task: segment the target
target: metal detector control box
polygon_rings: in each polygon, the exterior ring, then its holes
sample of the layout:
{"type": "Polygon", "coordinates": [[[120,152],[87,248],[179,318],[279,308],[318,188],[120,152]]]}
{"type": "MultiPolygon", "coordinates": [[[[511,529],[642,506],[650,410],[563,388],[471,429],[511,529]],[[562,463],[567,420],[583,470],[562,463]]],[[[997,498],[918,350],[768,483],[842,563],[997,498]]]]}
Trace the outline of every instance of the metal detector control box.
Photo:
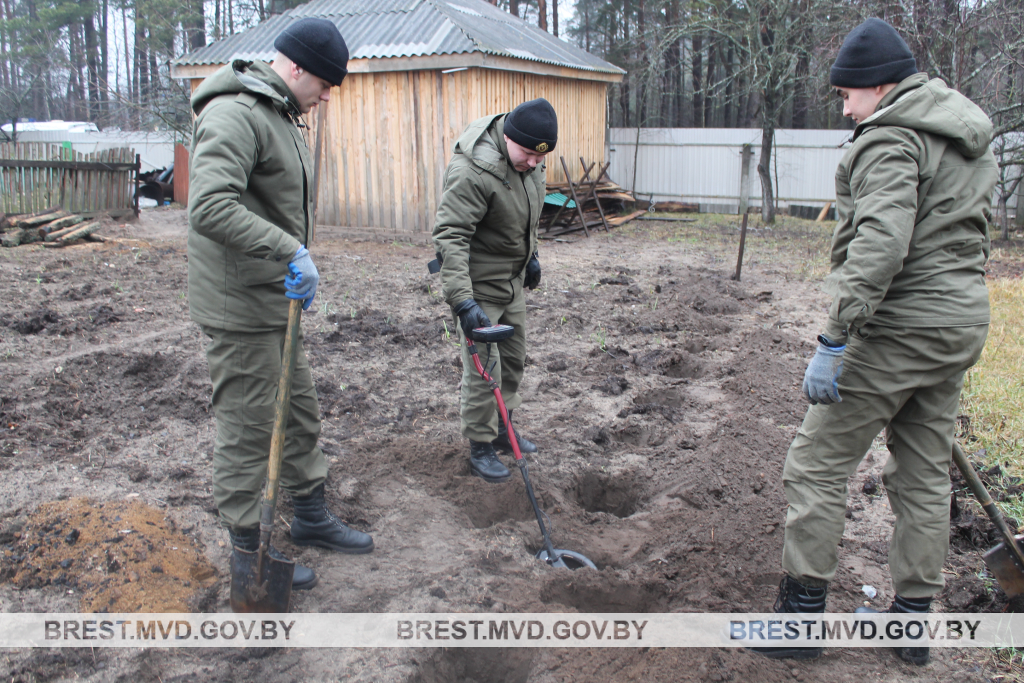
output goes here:
{"type": "Polygon", "coordinates": [[[472,330],[472,339],[479,342],[488,343],[499,342],[514,336],[514,326],[499,324],[488,327],[476,328],[472,330]]]}

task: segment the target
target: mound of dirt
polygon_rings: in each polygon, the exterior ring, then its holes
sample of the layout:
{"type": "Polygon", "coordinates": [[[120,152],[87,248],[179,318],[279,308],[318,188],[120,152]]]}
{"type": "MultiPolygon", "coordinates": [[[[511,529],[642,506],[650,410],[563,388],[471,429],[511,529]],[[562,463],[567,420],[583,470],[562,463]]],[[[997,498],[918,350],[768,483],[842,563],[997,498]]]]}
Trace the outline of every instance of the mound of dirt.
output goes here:
{"type": "Polygon", "coordinates": [[[159,510],[138,501],[95,502],[82,497],[70,500],[42,504],[19,530],[8,529],[3,534],[7,541],[3,548],[4,567],[0,572],[0,580],[11,583],[21,589],[45,586],[60,586],[80,595],[81,609],[86,612],[193,612],[206,596],[206,591],[216,581],[217,571],[205,558],[203,550],[159,510]]]}

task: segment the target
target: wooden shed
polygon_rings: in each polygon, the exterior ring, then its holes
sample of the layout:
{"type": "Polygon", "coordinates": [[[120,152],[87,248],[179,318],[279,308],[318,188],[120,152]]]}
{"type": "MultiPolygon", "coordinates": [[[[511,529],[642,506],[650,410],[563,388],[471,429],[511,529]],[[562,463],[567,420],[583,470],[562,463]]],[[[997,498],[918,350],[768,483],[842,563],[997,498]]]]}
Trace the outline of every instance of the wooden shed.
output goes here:
{"type": "MultiPolygon", "coordinates": [[[[322,17],[336,23],[350,49],[349,74],[341,86],[333,90],[326,112],[318,216],[318,224],[399,236],[429,233],[454,142],[468,123],[481,116],[508,111],[520,103],[540,96],[550,100],[559,116],[559,143],[547,162],[549,183],[565,179],[558,156],[564,156],[577,178],[580,156],[590,162],[605,159],[607,84],[621,81],[624,71],[481,0],[316,0],[272,18],[249,31],[226,38],[173,61],[172,76],[191,80],[193,91],[204,78],[235,58],[273,60],[273,40],[289,23],[308,16],[322,17]]],[[[316,109],[310,115],[309,130],[316,131],[316,109]]]]}

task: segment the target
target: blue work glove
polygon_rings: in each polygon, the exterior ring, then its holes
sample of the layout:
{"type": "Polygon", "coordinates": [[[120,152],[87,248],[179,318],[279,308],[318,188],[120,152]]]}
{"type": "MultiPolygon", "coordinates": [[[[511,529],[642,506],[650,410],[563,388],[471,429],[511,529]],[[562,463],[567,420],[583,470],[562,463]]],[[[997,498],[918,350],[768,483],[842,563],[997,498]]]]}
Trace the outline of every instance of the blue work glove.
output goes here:
{"type": "Polygon", "coordinates": [[[461,326],[465,334],[468,338],[472,339],[472,330],[477,328],[490,327],[492,324],[489,318],[484,311],[474,299],[467,299],[453,308],[453,312],[459,317],[461,326]]]}
{"type": "Polygon", "coordinates": [[[526,267],[524,279],[524,286],[527,288],[532,290],[539,286],[541,278],[541,267],[536,253],[534,254],[529,261],[526,267]]]}
{"type": "Polygon", "coordinates": [[[843,361],[846,345],[837,346],[822,336],[818,336],[819,346],[815,355],[810,362],[806,370],[803,385],[803,392],[811,404],[821,404],[826,405],[842,401],[838,391],[838,379],[843,367],[843,361]]]}
{"type": "Polygon", "coordinates": [[[295,255],[288,265],[290,275],[285,278],[286,297],[290,299],[303,300],[303,310],[308,310],[314,299],[319,280],[319,274],[305,246],[300,246],[295,255]]]}

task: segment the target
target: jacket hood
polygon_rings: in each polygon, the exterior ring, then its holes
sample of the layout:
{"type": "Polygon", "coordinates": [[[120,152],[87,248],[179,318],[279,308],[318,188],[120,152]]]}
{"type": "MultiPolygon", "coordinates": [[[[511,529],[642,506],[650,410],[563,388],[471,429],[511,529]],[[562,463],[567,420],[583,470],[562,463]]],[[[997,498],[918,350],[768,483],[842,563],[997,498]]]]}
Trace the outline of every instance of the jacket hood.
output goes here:
{"type": "Polygon", "coordinates": [[[248,61],[239,59],[222,68],[206,79],[192,95],[190,105],[197,116],[211,99],[226,94],[248,93],[270,99],[278,109],[294,115],[300,115],[294,104],[295,98],[288,87],[276,72],[266,63],[259,61],[248,61]]]}
{"type": "Polygon", "coordinates": [[[956,90],[951,89],[940,79],[928,80],[926,73],[918,73],[903,80],[881,100],[876,111],[857,126],[854,139],[869,128],[880,126],[901,127],[945,137],[952,140],[957,150],[967,158],[980,158],[989,148],[993,135],[993,125],[985,113],[974,103],[956,90]]]}
{"type": "Polygon", "coordinates": [[[504,143],[504,118],[507,114],[498,114],[483,117],[472,122],[465,130],[455,143],[454,152],[465,156],[478,166],[504,181],[507,175],[508,164],[506,147],[504,143]],[[491,133],[492,127],[497,139],[491,133]]]}

